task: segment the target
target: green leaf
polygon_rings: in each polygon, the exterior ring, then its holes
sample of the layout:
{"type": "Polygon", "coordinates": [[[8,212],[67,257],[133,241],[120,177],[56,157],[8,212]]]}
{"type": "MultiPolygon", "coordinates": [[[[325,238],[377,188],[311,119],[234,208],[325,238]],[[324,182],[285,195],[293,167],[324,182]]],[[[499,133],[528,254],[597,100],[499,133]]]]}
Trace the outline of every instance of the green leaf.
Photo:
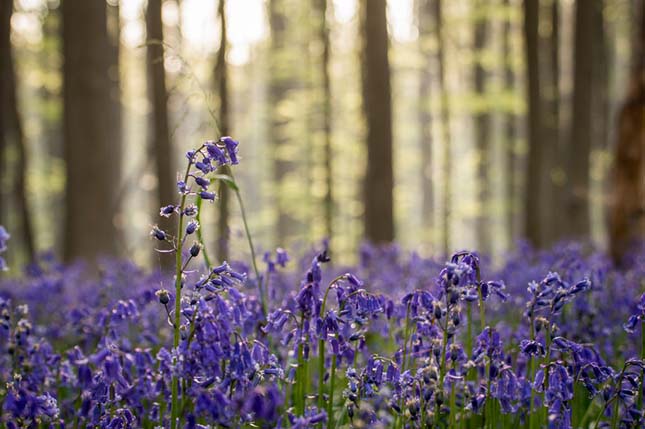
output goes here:
{"type": "Polygon", "coordinates": [[[216,174],[210,177],[214,178],[212,179],[223,181],[227,186],[235,191],[238,191],[239,189],[234,179],[230,176],[223,174],[216,174]]]}

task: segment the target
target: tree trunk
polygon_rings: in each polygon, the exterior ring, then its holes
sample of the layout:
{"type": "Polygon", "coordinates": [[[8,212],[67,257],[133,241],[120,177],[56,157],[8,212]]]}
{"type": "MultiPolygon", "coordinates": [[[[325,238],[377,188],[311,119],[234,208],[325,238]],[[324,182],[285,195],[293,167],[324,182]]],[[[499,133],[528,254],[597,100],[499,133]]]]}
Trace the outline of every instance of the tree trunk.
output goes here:
{"type": "Polygon", "coordinates": [[[609,233],[611,254],[617,263],[621,262],[631,244],[645,238],[645,118],[645,65],[645,4],[641,3],[641,10],[636,13],[635,25],[639,28],[635,33],[632,55],[633,60],[629,86],[626,98],[617,120],[617,140],[612,179],[612,201],[610,215],[609,233]]]}
{"type": "Polygon", "coordinates": [[[590,178],[590,157],[592,133],[591,112],[591,96],[593,89],[592,71],[594,67],[594,59],[592,46],[593,34],[595,30],[593,26],[593,9],[585,1],[577,0],[575,4],[574,69],[573,110],[569,148],[568,165],[569,180],[568,185],[568,195],[569,199],[567,209],[569,222],[567,235],[572,238],[579,238],[588,237],[590,233],[589,192],[590,178]]]}
{"type": "Polygon", "coordinates": [[[491,230],[490,219],[492,203],[491,201],[492,195],[490,191],[492,184],[489,172],[491,168],[490,125],[490,117],[487,111],[486,94],[486,87],[487,73],[482,62],[484,52],[488,38],[488,31],[487,18],[483,2],[477,1],[474,7],[474,21],[475,25],[473,42],[474,66],[473,73],[475,92],[479,101],[475,117],[475,142],[478,154],[477,174],[479,209],[476,219],[477,240],[480,252],[487,255],[491,253],[491,230]]]}
{"type": "MultiPolygon", "coordinates": [[[[174,203],[176,199],[175,180],[175,170],[173,166],[173,153],[169,130],[169,124],[167,102],[168,98],[165,79],[164,56],[164,41],[161,0],[148,0],[146,12],[146,30],[147,34],[146,57],[148,96],[151,107],[151,114],[149,118],[149,138],[148,147],[155,160],[155,170],[158,182],[155,208],[174,203]]],[[[174,262],[174,255],[155,252],[154,259],[159,262],[162,268],[166,270],[172,269],[174,262]]],[[[174,235],[175,233],[173,229],[174,220],[159,218],[160,227],[174,235]]]]}
{"type": "Polygon", "coordinates": [[[450,111],[448,91],[445,75],[445,46],[443,34],[442,0],[435,0],[436,37],[437,43],[438,77],[439,81],[441,105],[440,110],[441,128],[443,173],[442,214],[443,239],[442,247],[444,254],[448,255],[451,249],[450,231],[452,187],[451,143],[450,120],[450,111]]]}
{"type": "Polygon", "coordinates": [[[319,19],[319,31],[318,36],[322,46],[322,53],[320,65],[320,69],[322,80],[322,117],[321,117],[323,137],[323,166],[325,173],[325,193],[323,199],[324,220],[325,226],[324,231],[325,237],[331,240],[333,236],[334,200],[333,195],[333,162],[332,139],[332,124],[331,83],[329,66],[330,62],[330,38],[327,17],[328,4],[327,0],[314,0],[314,7],[316,8],[319,19]]]}
{"type": "Polygon", "coordinates": [[[367,161],[364,186],[364,218],[366,239],[375,244],[391,242],[394,238],[393,199],[392,131],[391,112],[390,75],[388,56],[388,38],[385,0],[362,0],[360,18],[362,34],[362,76],[363,106],[367,129],[367,161]]]}
{"type": "MultiPolygon", "coordinates": [[[[517,232],[515,227],[517,211],[516,204],[517,195],[516,166],[517,162],[516,155],[516,140],[517,136],[516,129],[516,115],[514,111],[509,111],[504,116],[504,147],[506,171],[505,184],[506,215],[507,231],[511,243],[515,237],[517,232]]],[[[510,0],[503,0],[503,6],[505,10],[502,32],[502,50],[503,80],[505,89],[509,94],[515,91],[515,77],[512,65],[512,59],[513,53],[511,47],[511,41],[513,36],[511,22],[512,17],[510,0]]]]}
{"type": "MultiPolygon", "coordinates": [[[[7,134],[7,121],[5,118],[7,109],[6,105],[9,98],[7,94],[10,89],[4,77],[8,68],[8,59],[11,55],[10,24],[13,1],[4,1],[0,7],[0,171],[3,173],[1,178],[4,183],[5,175],[9,168],[5,163],[5,153],[8,147],[7,134]]],[[[8,229],[6,213],[6,197],[4,189],[0,188],[0,225],[5,225],[8,229]]]]}
{"type": "Polygon", "coordinates": [[[0,84],[3,88],[0,100],[0,114],[3,118],[0,129],[2,144],[0,144],[0,150],[5,150],[12,142],[15,146],[17,155],[17,162],[13,169],[15,174],[12,191],[18,214],[15,218],[20,219],[19,228],[25,251],[30,260],[34,260],[36,255],[31,213],[27,199],[27,188],[26,184],[27,170],[27,146],[18,107],[18,103],[16,91],[16,76],[10,37],[10,23],[13,10],[13,1],[6,0],[2,2],[0,14],[1,40],[0,52],[2,56],[0,67],[0,84]]]}
{"type": "Polygon", "coordinates": [[[434,202],[432,172],[432,121],[430,104],[432,76],[431,70],[432,64],[432,28],[434,8],[431,0],[418,0],[417,9],[419,36],[418,41],[419,45],[418,49],[423,61],[419,73],[419,95],[418,118],[420,133],[419,145],[421,150],[421,169],[420,173],[421,183],[423,230],[423,239],[433,243],[433,222],[434,202]]]}
{"type": "MultiPolygon", "coordinates": [[[[219,126],[221,135],[225,136],[229,134],[230,130],[229,98],[228,77],[228,70],[226,59],[227,43],[228,45],[225,5],[225,0],[220,0],[218,7],[218,16],[220,28],[220,46],[217,55],[215,73],[219,98],[219,126]]],[[[223,182],[219,190],[219,207],[218,230],[217,255],[220,261],[227,260],[229,253],[229,220],[230,190],[223,182]]],[[[220,167],[220,174],[230,174],[229,166],[224,166],[220,167]]]]}
{"type": "Polygon", "coordinates": [[[114,217],[117,212],[116,202],[120,173],[120,147],[121,131],[118,126],[118,105],[113,98],[110,71],[118,68],[109,52],[111,48],[107,28],[106,3],[102,1],[62,0],[64,71],[64,127],[67,174],[65,227],[66,231],[65,258],[69,261],[81,257],[92,260],[103,254],[116,255],[118,230],[115,226],[114,217]]]}
{"type": "Polygon", "coordinates": [[[604,0],[599,0],[593,4],[593,41],[592,49],[594,53],[594,67],[592,71],[593,86],[592,101],[592,116],[593,148],[599,150],[606,150],[609,146],[608,124],[610,115],[609,101],[610,97],[609,92],[610,67],[609,60],[608,45],[606,24],[603,12],[604,0]]]}
{"type": "Polygon", "coordinates": [[[532,244],[539,247],[544,244],[544,221],[541,217],[541,206],[545,189],[541,178],[544,173],[543,169],[544,149],[543,135],[542,131],[543,125],[541,99],[541,86],[539,72],[538,47],[539,0],[524,0],[524,35],[526,59],[528,113],[528,148],[527,171],[525,199],[525,236],[532,244]]]}
{"type": "Polygon", "coordinates": [[[286,65],[282,59],[284,50],[288,47],[289,42],[287,9],[284,0],[269,0],[269,24],[271,36],[269,58],[269,69],[270,76],[268,97],[270,113],[269,135],[272,146],[273,165],[274,197],[277,218],[276,227],[276,237],[279,243],[286,239],[296,220],[287,210],[287,196],[283,191],[283,185],[291,166],[289,160],[284,156],[283,149],[288,143],[288,133],[287,126],[290,118],[280,109],[286,99],[292,84],[288,68],[292,65],[286,65]]]}
{"type": "Polygon", "coordinates": [[[564,166],[562,161],[566,154],[560,138],[560,69],[559,53],[560,39],[559,21],[560,17],[560,0],[552,0],[550,5],[546,5],[544,12],[549,15],[551,32],[543,37],[543,49],[539,50],[549,53],[544,60],[546,67],[540,71],[544,77],[543,95],[544,113],[543,119],[544,127],[544,138],[543,142],[545,158],[542,176],[543,199],[540,204],[541,216],[545,223],[542,231],[543,245],[549,245],[561,238],[562,230],[557,214],[563,212],[565,205],[565,181],[563,176],[564,166]]]}

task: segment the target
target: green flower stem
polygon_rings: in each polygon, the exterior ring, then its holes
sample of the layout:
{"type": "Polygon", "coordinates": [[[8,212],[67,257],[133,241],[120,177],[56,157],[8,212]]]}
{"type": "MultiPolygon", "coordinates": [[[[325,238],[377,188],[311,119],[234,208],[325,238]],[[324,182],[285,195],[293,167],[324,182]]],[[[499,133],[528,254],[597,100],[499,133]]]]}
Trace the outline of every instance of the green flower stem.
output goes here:
{"type": "MultiPolygon", "coordinates": [[[[324,380],[325,370],[325,354],[326,338],[320,338],[318,346],[318,352],[319,356],[318,365],[318,409],[321,410],[324,408],[324,396],[325,384],[324,380]]],[[[345,275],[341,275],[332,280],[328,285],[325,292],[319,314],[319,318],[323,319],[325,315],[326,305],[329,292],[337,282],[347,277],[345,275]]],[[[333,372],[331,375],[333,384],[333,372]]],[[[328,413],[328,420],[329,418],[329,411],[328,413]]],[[[330,403],[332,402],[330,398],[330,403]]]]}
{"type": "Polygon", "coordinates": [[[266,290],[263,291],[262,280],[257,264],[255,250],[249,228],[245,209],[239,188],[236,182],[232,171],[228,171],[233,185],[231,186],[235,193],[238,202],[246,236],[251,254],[252,264],[258,284],[258,290],[260,298],[263,314],[266,319],[267,316],[266,290]]]}
{"type": "Polygon", "coordinates": [[[200,226],[197,231],[197,236],[198,240],[202,247],[201,251],[203,256],[206,267],[210,269],[211,265],[210,259],[208,255],[207,248],[204,240],[202,231],[203,227],[201,221],[201,210],[203,199],[199,196],[197,196],[196,201],[197,212],[196,219],[200,226]]]}
{"type": "Polygon", "coordinates": [[[408,350],[409,330],[409,324],[410,306],[409,302],[407,306],[406,315],[404,333],[404,339],[403,352],[401,368],[401,373],[403,373],[406,369],[407,354],[408,350]]]}
{"type": "MultiPolygon", "coordinates": [[[[638,409],[643,410],[644,401],[643,394],[643,390],[645,379],[645,369],[643,369],[641,373],[641,381],[639,384],[639,390],[638,394],[637,403],[639,404],[638,409]]],[[[645,360],[645,320],[643,320],[641,324],[641,351],[640,356],[641,360],[645,360]]],[[[642,424],[642,418],[641,421],[642,424]]]]}
{"type": "MultiPolygon", "coordinates": [[[[529,429],[533,429],[534,427],[535,420],[533,417],[534,395],[534,390],[531,385],[531,389],[530,402],[528,412],[528,423],[529,429]]],[[[532,356],[530,356],[528,366],[529,370],[528,379],[529,383],[532,383],[535,375],[535,369],[536,359],[532,356]]],[[[530,321],[530,339],[534,342],[535,338],[534,319],[531,316],[530,321]]]]}
{"type": "MultiPolygon", "coordinates": [[[[183,225],[184,219],[184,211],[186,204],[187,194],[183,193],[181,199],[179,207],[177,235],[175,251],[175,313],[173,343],[174,349],[178,348],[180,340],[181,310],[181,300],[182,278],[183,267],[182,264],[182,253],[184,237],[184,229],[183,225]]],[[[173,375],[171,382],[171,429],[176,429],[178,425],[179,413],[179,380],[177,375],[173,375]]],[[[184,183],[188,180],[190,169],[193,162],[191,158],[188,163],[184,177],[184,183]]],[[[173,364],[176,364],[176,358],[173,358],[173,364]]],[[[195,152],[198,152],[204,147],[202,146],[195,152]]]]}
{"type": "Polygon", "coordinates": [[[480,328],[482,332],[484,330],[486,326],[485,307],[482,293],[480,288],[478,288],[478,302],[480,314],[480,328]]]}
{"type": "MultiPolygon", "coordinates": [[[[456,416],[456,387],[454,383],[453,383],[451,387],[450,402],[450,428],[455,428],[457,427],[456,416]]],[[[455,365],[453,361],[452,368],[453,366],[453,370],[455,365]]]]}
{"type": "Polygon", "coordinates": [[[304,347],[301,342],[298,346],[297,368],[296,371],[296,385],[295,389],[296,399],[295,397],[296,413],[298,415],[304,415],[304,384],[303,380],[304,376],[304,347]]]}
{"type": "Polygon", "coordinates": [[[334,401],[335,379],[335,375],[337,362],[337,358],[335,354],[331,357],[330,380],[330,387],[329,396],[327,404],[327,414],[328,422],[327,429],[334,429],[334,401]]]}
{"type": "Polygon", "coordinates": [[[549,322],[546,328],[545,338],[546,354],[544,361],[544,386],[542,394],[542,404],[543,404],[541,416],[541,423],[548,425],[548,410],[546,406],[544,406],[545,402],[545,398],[546,392],[548,388],[550,367],[551,348],[552,336],[551,327],[551,323],[549,322]]]}

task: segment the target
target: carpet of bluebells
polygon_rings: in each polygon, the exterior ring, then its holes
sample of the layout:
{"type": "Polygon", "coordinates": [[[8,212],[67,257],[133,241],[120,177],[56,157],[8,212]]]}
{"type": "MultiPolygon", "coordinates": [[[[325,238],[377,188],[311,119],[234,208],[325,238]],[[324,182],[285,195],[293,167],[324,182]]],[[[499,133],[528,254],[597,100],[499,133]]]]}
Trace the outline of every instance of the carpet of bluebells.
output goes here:
{"type": "MultiPolygon", "coordinates": [[[[584,243],[565,243],[543,252],[521,244],[497,266],[473,252],[463,251],[447,257],[425,258],[394,246],[361,248],[358,265],[347,267],[331,259],[324,242],[308,255],[296,257],[281,249],[255,256],[251,236],[247,237],[253,257],[247,262],[212,262],[203,246],[199,218],[202,202],[216,202],[215,183],[225,185],[240,196],[233,176],[219,174],[218,166],[238,163],[236,141],[226,136],[187,153],[186,173],[178,183],[178,201],[161,209],[161,216],[176,220],[176,235],[154,226],[151,239],[158,251],[175,255],[175,274],[150,273],[125,261],[103,261],[98,271],[79,265],[63,265],[46,255],[18,276],[7,277],[0,285],[0,428],[370,428],[644,428],[643,401],[645,338],[645,247],[633,249],[619,270],[605,254],[584,243]]],[[[9,234],[0,226],[0,251],[6,250],[9,234]]]]}

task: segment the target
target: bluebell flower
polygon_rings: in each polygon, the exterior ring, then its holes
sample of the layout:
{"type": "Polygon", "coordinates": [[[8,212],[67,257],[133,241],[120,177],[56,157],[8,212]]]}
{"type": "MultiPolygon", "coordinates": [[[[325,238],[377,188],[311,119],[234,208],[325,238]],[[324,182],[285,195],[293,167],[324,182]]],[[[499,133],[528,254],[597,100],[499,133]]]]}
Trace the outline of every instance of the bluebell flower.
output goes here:
{"type": "Polygon", "coordinates": [[[199,225],[200,226],[197,220],[193,219],[192,219],[187,223],[186,228],[186,230],[185,231],[187,235],[191,235],[192,234],[199,229],[199,225]]]}
{"type": "Polygon", "coordinates": [[[227,164],[227,160],[226,156],[222,150],[213,142],[206,142],[206,148],[210,157],[212,157],[219,165],[223,165],[227,164]]]}
{"type": "Polygon", "coordinates": [[[214,201],[216,197],[216,194],[213,192],[205,191],[201,191],[199,194],[200,198],[201,198],[204,200],[214,201]]]}
{"type": "Polygon", "coordinates": [[[160,210],[160,215],[164,217],[169,217],[177,211],[177,207],[173,205],[169,205],[162,207],[160,210]]]}
{"type": "MultiPolygon", "coordinates": [[[[2,225],[0,225],[0,253],[6,251],[7,247],[7,242],[10,238],[10,235],[2,225]]],[[[7,270],[7,267],[4,259],[0,256],[0,271],[4,271],[7,270]]]]}
{"type": "Polygon", "coordinates": [[[226,150],[231,161],[231,164],[238,164],[239,162],[237,156],[238,151],[237,147],[239,143],[230,137],[226,136],[220,139],[225,145],[226,150]]]}
{"type": "Polygon", "coordinates": [[[626,332],[633,334],[637,325],[639,321],[645,321],[645,293],[643,293],[640,298],[639,302],[636,306],[636,312],[630,316],[627,322],[623,324],[623,327],[626,332]]]}
{"type": "Polygon", "coordinates": [[[150,233],[151,236],[160,241],[164,241],[168,238],[166,232],[161,229],[156,225],[154,225],[150,233]]]}

